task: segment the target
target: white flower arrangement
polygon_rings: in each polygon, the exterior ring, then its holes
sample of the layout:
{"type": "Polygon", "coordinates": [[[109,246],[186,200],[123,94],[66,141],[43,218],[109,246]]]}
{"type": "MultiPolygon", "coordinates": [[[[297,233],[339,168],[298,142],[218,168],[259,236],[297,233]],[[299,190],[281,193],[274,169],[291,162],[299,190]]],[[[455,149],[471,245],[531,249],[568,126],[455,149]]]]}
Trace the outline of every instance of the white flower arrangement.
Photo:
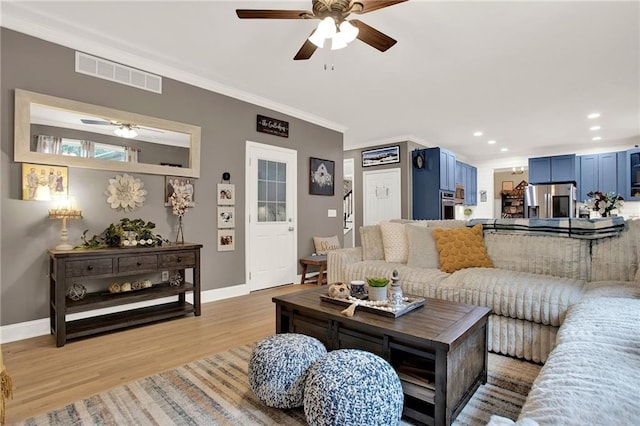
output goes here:
{"type": "Polygon", "coordinates": [[[190,205],[189,202],[189,198],[187,195],[180,192],[175,192],[171,195],[170,200],[173,210],[173,214],[182,218],[187,211],[190,205]]]}
{"type": "Polygon", "coordinates": [[[122,210],[129,212],[134,211],[144,203],[147,192],[144,188],[144,183],[139,179],[126,174],[118,175],[113,178],[109,179],[109,183],[105,192],[107,196],[107,201],[113,209],[122,210]]]}

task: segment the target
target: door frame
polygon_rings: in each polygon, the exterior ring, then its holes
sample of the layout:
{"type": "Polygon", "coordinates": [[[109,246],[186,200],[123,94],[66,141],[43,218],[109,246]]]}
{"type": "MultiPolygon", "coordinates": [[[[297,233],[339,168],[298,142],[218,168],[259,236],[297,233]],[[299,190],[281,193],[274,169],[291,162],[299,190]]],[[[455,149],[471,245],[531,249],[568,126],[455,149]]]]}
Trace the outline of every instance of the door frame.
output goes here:
{"type": "Polygon", "coordinates": [[[253,291],[250,278],[251,268],[251,222],[253,212],[250,210],[252,205],[251,192],[250,160],[253,149],[261,149],[284,153],[292,155],[293,161],[291,172],[287,171],[287,185],[292,179],[292,207],[291,217],[292,221],[290,226],[294,227],[293,235],[294,233],[291,262],[294,267],[292,279],[295,284],[297,276],[298,231],[297,226],[298,222],[297,185],[298,181],[297,170],[297,150],[251,141],[247,140],[245,144],[245,243],[245,281],[250,292],[253,291]]]}

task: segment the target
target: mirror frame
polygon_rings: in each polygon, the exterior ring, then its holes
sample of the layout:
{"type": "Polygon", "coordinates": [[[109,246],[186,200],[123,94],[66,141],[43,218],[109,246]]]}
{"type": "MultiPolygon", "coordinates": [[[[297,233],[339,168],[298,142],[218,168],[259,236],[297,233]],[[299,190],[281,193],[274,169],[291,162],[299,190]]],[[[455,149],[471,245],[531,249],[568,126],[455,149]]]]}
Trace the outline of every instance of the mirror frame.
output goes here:
{"type": "Polygon", "coordinates": [[[201,127],[196,126],[90,104],[33,92],[21,89],[15,89],[14,146],[14,162],[23,162],[54,165],[123,172],[153,174],[200,178],[201,127]],[[50,108],[77,112],[119,121],[132,122],[142,126],[168,130],[185,133],[190,135],[189,159],[190,167],[178,167],[141,163],[129,163],[114,161],[49,154],[31,151],[31,104],[37,104],[50,108]]]}

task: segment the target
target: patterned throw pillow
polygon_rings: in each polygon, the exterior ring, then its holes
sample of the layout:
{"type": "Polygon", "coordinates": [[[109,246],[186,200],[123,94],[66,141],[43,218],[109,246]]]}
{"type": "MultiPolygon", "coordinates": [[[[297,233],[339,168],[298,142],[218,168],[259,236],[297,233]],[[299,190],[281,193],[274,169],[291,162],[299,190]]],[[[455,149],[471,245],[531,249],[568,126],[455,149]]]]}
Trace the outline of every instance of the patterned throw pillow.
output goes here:
{"type": "Polygon", "coordinates": [[[380,222],[380,228],[382,233],[385,261],[389,262],[406,263],[408,258],[408,239],[405,224],[392,222],[380,222]]]}
{"type": "Polygon", "coordinates": [[[493,264],[487,254],[483,238],[483,228],[480,223],[471,228],[445,229],[433,229],[433,234],[439,254],[440,269],[444,272],[451,273],[461,269],[475,267],[485,267],[492,268],[493,264]]]}
{"type": "Polygon", "coordinates": [[[384,250],[381,231],[379,225],[369,225],[359,227],[361,242],[363,260],[384,260],[384,250]]]}
{"type": "Polygon", "coordinates": [[[330,251],[335,250],[341,248],[339,240],[337,235],[330,237],[313,237],[315,252],[319,255],[326,255],[330,251]]]}

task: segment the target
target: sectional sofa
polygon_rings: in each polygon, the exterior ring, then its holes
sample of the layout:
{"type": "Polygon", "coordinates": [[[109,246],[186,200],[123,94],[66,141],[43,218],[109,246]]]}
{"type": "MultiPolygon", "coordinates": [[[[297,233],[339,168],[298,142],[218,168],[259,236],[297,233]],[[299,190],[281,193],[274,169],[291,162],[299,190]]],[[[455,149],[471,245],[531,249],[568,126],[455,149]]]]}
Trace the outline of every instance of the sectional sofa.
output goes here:
{"type": "Polygon", "coordinates": [[[442,271],[436,261],[439,254],[433,238],[435,228],[467,228],[475,223],[452,221],[400,221],[404,226],[380,224],[361,228],[362,247],[338,250],[328,255],[328,282],[347,281],[373,275],[389,275],[393,269],[398,269],[404,292],[492,307],[488,336],[488,347],[491,351],[544,363],[516,421],[497,416],[492,416],[489,426],[598,425],[634,425],[640,423],[640,405],[637,401],[640,387],[640,271],[638,265],[640,246],[640,220],[625,222],[619,218],[608,223],[570,221],[557,226],[547,223],[534,227],[526,221],[479,221],[483,226],[482,242],[494,267],[464,267],[451,273],[442,271]],[[396,248],[406,243],[406,261],[402,262],[396,248]]]}
{"type": "MultiPolygon", "coordinates": [[[[557,335],[570,307],[580,301],[589,289],[603,286],[610,289],[636,287],[640,277],[638,270],[638,242],[640,234],[640,221],[625,222],[622,218],[607,222],[607,226],[598,228],[597,222],[588,220],[575,220],[556,226],[547,222],[544,227],[530,226],[526,219],[515,226],[507,221],[396,221],[360,228],[362,247],[335,250],[328,254],[328,282],[346,282],[363,279],[368,276],[391,276],[393,270],[398,270],[404,293],[490,307],[492,311],[489,321],[488,347],[490,351],[536,362],[545,362],[556,343],[557,335]],[[434,236],[435,230],[475,229],[483,225],[482,242],[493,267],[464,267],[453,272],[443,272],[434,236]],[[608,232],[588,232],[588,229],[603,230],[608,232]]],[[[445,233],[444,240],[453,238],[445,233]]],[[[474,256],[463,252],[463,256],[474,256]]]]}

